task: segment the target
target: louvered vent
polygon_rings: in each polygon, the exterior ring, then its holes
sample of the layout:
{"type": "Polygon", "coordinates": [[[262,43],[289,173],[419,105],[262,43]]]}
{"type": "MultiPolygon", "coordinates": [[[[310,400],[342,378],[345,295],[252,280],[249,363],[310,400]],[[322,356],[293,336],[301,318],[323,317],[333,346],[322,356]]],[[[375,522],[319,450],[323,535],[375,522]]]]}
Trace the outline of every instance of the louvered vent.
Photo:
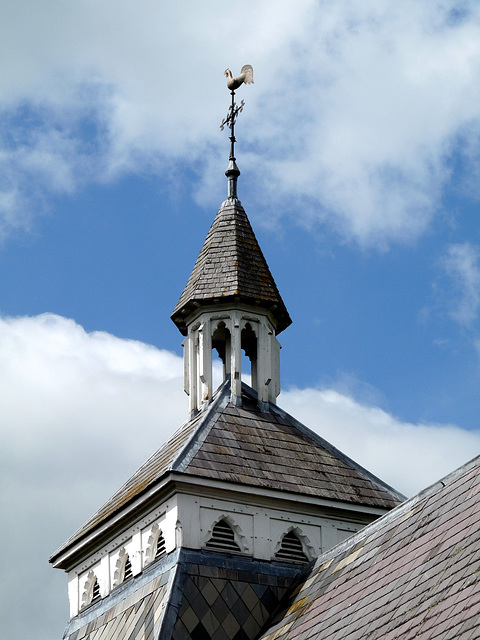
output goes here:
{"type": "Polygon", "coordinates": [[[283,537],[280,549],[275,555],[275,559],[286,562],[307,563],[308,559],[303,550],[301,541],[295,533],[292,530],[283,537]]]}
{"type": "Polygon", "coordinates": [[[123,581],[127,581],[129,579],[133,577],[131,562],[130,563],[130,559],[127,555],[126,563],[125,561],[124,574],[123,581]]]}
{"type": "Polygon", "coordinates": [[[160,531],[157,541],[156,548],[155,559],[157,559],[165,555],[166,554],[166,550],[165,541],[162,531],[160,531]]]}
{"type": "Polygon", "coordinates": [[[213,528],[212,535],[206,544],[206,548],[214,550],[230,552],[232,551],[236,552],[240,551],[240,546],[236,543],[233,529],[230,526],[225,520],[220,520],[213,528]]]}
{"type": "Polygon", "coordinates": [[[95,577],[95,582],[93,588],[91,603],[95,602],[100,599],[100,589],[99,584],[97,579],[95,577]]]}

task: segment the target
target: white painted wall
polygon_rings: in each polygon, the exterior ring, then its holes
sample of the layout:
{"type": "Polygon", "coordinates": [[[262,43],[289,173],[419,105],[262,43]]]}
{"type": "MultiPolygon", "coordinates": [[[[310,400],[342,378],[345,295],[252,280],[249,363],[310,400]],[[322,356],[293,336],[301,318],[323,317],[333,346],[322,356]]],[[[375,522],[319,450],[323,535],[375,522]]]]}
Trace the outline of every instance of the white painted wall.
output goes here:
{"type": "Polygon", "coordinates": [[[72,618],[82,609],[82,597],[88,588],[90,571],[95,573],[99,583],[101,596],[105,598],[116,586],[115,575],[121,555],[128,552],[134,576],[142,572],[154,555],[150,549],[160,527],[164,536],[167,554],[178,547],[202,549],[211,535],[213,527],[221,518],[227,518],[234,531],[236,540],[241,550],[240,554],[260,560],[271,560],[278,549],[282,538],[292,528],[301,540],[307,557],[313,559],[348,536],[361,528],[361,524],[307,513],[312,509],[308,504],[301,514],[302,505],[298,504],[296,512],[280,508],[260,506],[221,498],[179,493],[169,499],[134,525],[126,530],[70,572],[68,589],[70,602],[70,614],[72,618]]]}

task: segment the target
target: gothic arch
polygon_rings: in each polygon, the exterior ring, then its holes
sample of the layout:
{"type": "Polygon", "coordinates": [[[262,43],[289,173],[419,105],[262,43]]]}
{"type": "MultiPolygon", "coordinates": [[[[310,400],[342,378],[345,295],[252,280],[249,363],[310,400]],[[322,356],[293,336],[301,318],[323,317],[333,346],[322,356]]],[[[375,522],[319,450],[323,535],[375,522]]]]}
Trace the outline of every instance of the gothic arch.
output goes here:
{"type": "Polygon", "coordinates": [[[285,536],[292,533],[300,541],[303,553],[305,556],[308,562],[314,559],[317,555],[311,542],[307,535],[296,525],[290,525],[288,529],[280,534],[275,544],[272,559],[278,559],[277,554],[281,551],[285,536]]]}
{"type": "MultiPolygon", "coordinates": [[[[115,565],[115,569],[113,579],[113,586],[114,588],[118,586],[132,575],[126,576],[126,570],[127,564],[130,560],[129,555],[123,546],[119,553],[119,556],[117,560],[115,565]]],[[[131,571],[131,566],[129,570],[131,571]]]]}
{"type": "Polygon", "coordinates": [[[250,553],[248,546],[247,538],[243,534],[239,526],[230,514],[221,513],[212,523],[204,537],[203,546],[205,548],[207,544],[211,539],[214,532],[214,528],[223,521],[230,527],[234,535],[234,542],[238,545],[240,553],[250,553]]]}
{"type": "Polygon", "coordinates": [[[145,565],[147,565],[154,561],[157,557],[161,557],[166,554],[166,550],[162,553],[158,555],[157,554],[159,543],[163,539],[163,547],[165,547],[165,542],[162,529],[159,527],[158,523],[155,523],[152,528],[147,542],[147,546],[145,554],[145,565]]]}
{"type": "Polygon", "coordinates": [[[257,359],[258,341],[258,324],[250,320],[243,320],[241,324],[241,347],[245,353],[245,354],[252,362],[257,359]]]}
{"type": "Polygon", "coordinates": [[[230,347],[231,335],[231,323],[229,318],[223,318],[212,322],[211,329],[212,349],[216,350],[220,359],[223,362],[224,370],[226,366],[225,374],[229,369],[229,364],[227,361],[227,353],[230,347]]]}
{"type": "Polygon", "coordinates": [[[81,600],[80,608],[82,609],[88,606],[95,600],[100,597],[100,593],[98,579],[96,575],[92,569],[88,574],[84,587],[81,600]]]}
{"type": "Polygon", "coordinates": [[[258,319],[244,316],[241,320],[240,325],[241,330],[247,330],[252,332],[257,339],[259,336],[259,325],[260,323],[258,319]]]}

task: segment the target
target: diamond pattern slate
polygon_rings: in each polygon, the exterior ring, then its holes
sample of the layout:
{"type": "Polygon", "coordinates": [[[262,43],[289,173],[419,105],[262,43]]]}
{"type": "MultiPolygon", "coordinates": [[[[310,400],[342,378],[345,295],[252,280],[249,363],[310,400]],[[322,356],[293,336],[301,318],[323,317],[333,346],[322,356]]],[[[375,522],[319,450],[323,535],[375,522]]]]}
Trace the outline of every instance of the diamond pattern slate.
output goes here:
{"type": "Polygon", "coordinates": [[[184,588],[183,599],[173,631],[172,640],[186,640],[200,638],[208,640],[254,640],[286,592],[292,581],[291,577],[268,575],[217,566],[190,565],[187,569],[189,573],[184,588]]]}
{"type": "Polygon", "coordinates": [[[144,573],[133,578],[126,589],[119,588],[97,603],[87,608],[70,621],[63,640],[193,640],[201,638],[207,640],[253,640],[288,590],[300,570],[298,566],[283,567],[267,562],[215,552],[203,552],[183,549],[168,559],[152,563],[144,573]]]}
{"type": "Polygon", "coordinates": [[[222,205],[212,225],[186,286],[172,315],[172,319],[185,336],[187,332],[185,318],[198,306],[221,302],[239,301],[254,304],[260,303],[263,307],[270,309],[278,322],[277,334],[291,324],[291,319],[281,297],[245,212],[239,200],[235,199],[227,199],[222,205]]]}
{"type": "Polygon", "coordinates": [[[480,456],[367,527],[351,538],[320,557],[284,604],[281,613],[273,623],[269,623],[258,639],[265,640],[354,640],[367,638],[371,640],[406,640],[412,638],[420,640],[470,640],[480,637],[480,456]]]}

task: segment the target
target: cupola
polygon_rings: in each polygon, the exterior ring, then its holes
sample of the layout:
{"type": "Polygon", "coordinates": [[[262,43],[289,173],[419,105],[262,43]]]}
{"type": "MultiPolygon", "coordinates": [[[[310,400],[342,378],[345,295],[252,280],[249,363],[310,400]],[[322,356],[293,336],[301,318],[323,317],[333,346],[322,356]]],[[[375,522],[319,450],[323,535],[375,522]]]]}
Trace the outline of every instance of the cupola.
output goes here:
{"type": "MultiPolygon", "coordinates": [[[[184,343],[184,387],[189,399],[189,408],[191,416],[210,403],[213,395],[212,350],[216,350],[223,364],[223,379],[231,379],[231,400],[237,406],[241,404],[242,350],[251,364],[251,387],[257,392],[259,407],[266,410],[269,402],[275,403],[280,391],[280,345],[276,336],[291,324],[291,320],[237,193],[237,179],[240,174],[234,154],[233,120],[229,166],[225,173],[228,180],[228,196],[219,209],[190,276],[171,317],[182,334],[186,336],[184,343]]],[[[235,106],[233,102],[230,112],[234,112],[235,106]]]]}

